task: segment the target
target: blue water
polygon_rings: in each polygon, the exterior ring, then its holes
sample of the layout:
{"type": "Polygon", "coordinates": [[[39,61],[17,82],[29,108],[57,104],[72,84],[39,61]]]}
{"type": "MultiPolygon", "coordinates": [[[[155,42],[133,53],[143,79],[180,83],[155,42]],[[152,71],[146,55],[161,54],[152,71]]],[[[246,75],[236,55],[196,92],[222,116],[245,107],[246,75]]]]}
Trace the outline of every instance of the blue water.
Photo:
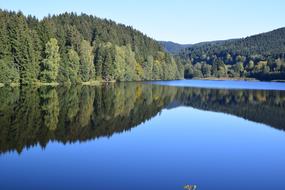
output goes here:
{"type": "Polygon", "coordinates": [[[191,87],[208,88],[229,89],[244,89],[265,90],[285,90],[285,83],[283,82],[268,82],[250,81],[220,80],[221,81],[211,80],[180,80],[176,81],[160,81],[152,82],[150,83],[156,84],[173,86],[184,87],[191,87]]]}
{"type": "MultiPolygon", "coordinates": [[[[6,190],[13,189],[91,189],[106,190],[119,189],[126,190],[130,189],[145,190],[183,190],[185,185],[196,185],[198,190],[258,190],[262,189],[285,190],[284,174],[285,170],[285,131],[276,128],[281,127],[272,120],[272,126],[263,123],[250,120],[231,114],[218,111],[208,111],[203,108],[198,109],[190,106],[178,105],[178,98],[173,98],[173,91],[182,90],[171,87],[161,87],[156,85],[152,87],[152,94],[154,101],[167,93],[174,100],[169,102],[153,117],[147,119],[131,129],[122,132],[87,140],[81,140],[80,136],[84,135],[84,130],[78,134],[78,140],[71,143],[58,140],[57,136],[65,135],[63,132],[49,131],[46,137],[41,134],[42,138],[50,139],[46,146],[37,145],[33,146],[26,146],[19,154],[15,150],[5,151],[0,154],[0,189],[6,190]],[[160,96],[155,95],[155,91],[161,91],[160,96]]],[[[158,82],[164,85],[191,86],[196,83],[207,87],[211,81],[175,81],[173,82],[158,82]]],[[[227,91],[195,89],[185,89],[185,94],[189,93],[208,94],[204,97],[214,96],[218,93],[226,95],[227,91]]],[[[242,82],[230,87],[241,87],[241,84],[249,84],[244,88],[252,88],[252,83],[242,82]]],[[[266,94],[267,91],[253,92],[249,95],[254,97],[266,94]]],[[[99,127],[94,124],[103,116],[96,115],[97,120],[93,121],[94,128],[99,127]]],[[[285,99],[282,93],[278,92],[278,99],[285,99]]],[[[229,85],[238,83],[230,81],[221,83],[229,85]]],[[[106,122],[110,121],[111,115],[106,113],[106,122]]],[[[147,110],[139,109],[140,114],[146,114],[147,110]]],[[[281,105],[273,103],[272,110],[281,105]]],[[[151,109],[155,109],[160,103],[156,102],[151,109]]],[[[74,125],[73,128],[79,131],[81,127],[74,125]]],[[[19,143],[10,139],[11,145],[19,143]]],[[[29,139],[30,134],[26,131],[25,137],[29,139]]],[[[80,132],[72,131],[74,137],[80,132]]],[[[236,91],[230,91],[235,98],[236,91]]],[[[260,102],[254,100],[253,106],[260,102]]],[[[231,103],[222,103],[226,105],[233,106],[231,103]]],[[[141,86],[137,86],[129,89],[137,89],[141,86]]],[[[121,92],[119,89],[115,88],[116,93],[121,92]]],[[[0,133],[2,139],[6,133],[0,133]]],[[[209,105],[214,103],[207,99],[209,105]]],[[[114,91],[110,91],[106,99],[114,91]]],[[[0,124],[0,132],[4,125],[0,124]]],[[[95,98],[94,107],[98,109],[95,105],[97,101],[95,98]]],[[[186,102],[191,103],[190,97],[186,102]]],[[[276,92],[269,92],[276,96],[276,92]]],[[[222,85],[216,83],[216,87],[222,85]]],[[[242,106],[245,112],[247,108],[242,106]]],[[[2,142],[0,148],[4,146],[2,142]]],[[[262,86],[263,83],[256,86],[262,86]]],[[[239,91],[245,93],[248,91],[239,91]]],[[[142,94],[141,98],[145,98],[142,94]]],[[[66,127],[70,124],[66,123],[66,127]]]]}

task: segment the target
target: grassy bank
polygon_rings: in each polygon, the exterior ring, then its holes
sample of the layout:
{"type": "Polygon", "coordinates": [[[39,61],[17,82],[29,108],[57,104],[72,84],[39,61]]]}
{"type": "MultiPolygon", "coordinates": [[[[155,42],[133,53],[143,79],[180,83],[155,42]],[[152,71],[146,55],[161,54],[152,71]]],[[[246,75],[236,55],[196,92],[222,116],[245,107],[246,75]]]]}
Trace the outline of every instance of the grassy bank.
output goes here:
{"type": "Polygon", "coordinates": [[[53,83],[46,83],[38,82],[33,85],[40,86],[59,86],[60,84],[55,82],[53,83]]]}
{"type": "MultiPolygon", "coordinates": [[[[37,86],[35,87],[48,86],[54,87],[59,86],[68,86],[72,84],[68,83],[62,84],[56,82],[50,83],[36,82],[34,83],[25,85],[28,86],[37,86]]],[[[105,81],[89,81],[87,82],[83,82],[78,84],[78,85],[89,86],[95,86],[99,85],[103,83],[109,83],[105,81]]],[[[0,83],[0,87],[8,86],[13,87],[17,87],[22,85],[19,83],[12,83],[8,84],[0,83]]],[[[116,82],[114,81],[109,81],[112,82],[116,82]]]]}
{"type": "Polygon", "coordinates": [[[85,86],[96,86],[101,84],[103,82],[99,81],[90,81],[86,82],[82,82],[81,84],[85,86]]]}
{"type": "Polygon", "coordinates": [[[8,84],[0,83],[0,88],[5,86],[16,87],[21,85],[18,83],[12,83],[8,84]]]}

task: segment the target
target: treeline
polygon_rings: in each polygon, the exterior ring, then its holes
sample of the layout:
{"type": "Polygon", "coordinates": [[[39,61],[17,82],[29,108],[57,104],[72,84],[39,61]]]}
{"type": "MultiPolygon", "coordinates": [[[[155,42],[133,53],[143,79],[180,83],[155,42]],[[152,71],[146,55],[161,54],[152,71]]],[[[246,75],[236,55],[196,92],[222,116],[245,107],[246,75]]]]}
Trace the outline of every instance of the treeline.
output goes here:
{"type": "Polygon", "coordinates": [[[275,128],[285,130],[285,91],[279,91],[231,90],[213,89],[185,88],[155,85],[139,83],[113,83],[94,87],[78,85],[76,86],[56,87],[43,87],[35,88],[23,86],[14,88],[10,87],[4,87],[0,89],[0,153],[15,150],[20,153],[24,148],[28,148],[40,144],[43,148],[51,141],[57,141],[63,143],[71,143],[79,141],[85,141],[102,137],[109,137],[116,133],[124,132],[150,119],[159,113],[165,108],[171,109],[181,106],[190,106],[199,109],[226,113],[238,116],[253,121],[266,124],[275,128]]]}
{"type": "Polygon", "coordinates": [[[249,37],[242,39],[214,42],[204,43],[195,45],[180,52],[179,57],[183,60],[185,67],[185,77],[188,78],[198,77],[196,78],[219,77],[233,77],[242,78],[247,77],[256,78],[260,80],[285,80],[285,27],[271,32],[270,32],[249,37]]]}
{"type": "Polygon", "coordinates": [[[179,63],[169,54],[164,52],[157,42],[131,27],[84,14],[78,15],[71,13],[67,13],[55,16],[50,16],[46,17],[41,20],[31,16],[25,16],[20,12],[11,12],[0,10],[0,83],[11,84],[54,83],[80,83],[98,80],[113,81],[167,80],[183,78],[183,66],[179,63]]]}

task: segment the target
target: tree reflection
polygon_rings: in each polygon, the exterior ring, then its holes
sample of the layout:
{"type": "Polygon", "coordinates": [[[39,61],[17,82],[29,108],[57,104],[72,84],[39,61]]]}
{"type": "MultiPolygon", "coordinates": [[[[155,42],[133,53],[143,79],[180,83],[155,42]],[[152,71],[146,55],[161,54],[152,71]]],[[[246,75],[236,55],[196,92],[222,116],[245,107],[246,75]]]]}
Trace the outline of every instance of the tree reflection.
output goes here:
{"type": "Polygon", "coordinates": [[[40,89],[41,106],[41,110],[43,119],[44,126],[48,128],[49,130],[53,131],[57,129],[58,122],[59,118],[59,102],[57,92],[55,88],[48,87],[44,87],[40,89]]]}
{"type": "Polygon", "coordinates": [[[285,91],[226,90],[192,88],[183,88],[137,83],[120,83],[93,87],[83,86],[58,87],[56,88],[49,87],[33,88],[29,87],[15,88],[11,88],[5,87],[0,89],[0,153],[16,150],[20,153],[23,149],[39,144],[44,148],[50,140],[55,140],[64,143],[68,143],[93,139],[103,136],[109,137],[115,133],[119,133],[128,130],[157,115],[164,108],[171,109],[180,106],[190,106],[199,109],[232,114],[250,120],[266,124],[279,129],[285,129],[285,91]]]}

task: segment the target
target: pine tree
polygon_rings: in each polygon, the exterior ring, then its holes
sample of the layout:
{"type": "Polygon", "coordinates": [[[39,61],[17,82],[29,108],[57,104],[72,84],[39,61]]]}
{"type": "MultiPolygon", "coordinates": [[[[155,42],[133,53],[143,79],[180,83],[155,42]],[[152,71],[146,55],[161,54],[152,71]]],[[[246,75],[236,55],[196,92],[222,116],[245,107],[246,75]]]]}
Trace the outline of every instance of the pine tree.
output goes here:
{"type": "Polygon", "coordinates": [[[71,83],[75,84],[81,81],[81,78],[78,76],[79,72],[80,63],[80,59],[76,51],[72,49],[69,49],[68,52],[68,64],[69,78],[71,83]]]}
{"type": "Polygon", "coordinates": [[[80,73],[81,79],[84,83],[85,82],[92,80],[95,80],[95,69],[93,61],[93,57],[94,57],[92,52],[93,50],[92,46],[87,41],[83,40],[80,45],[80,73]]]}
{"type": "Polygon", "coordinates": [[[19,69],[20,73],[20,80],[21,84],[30,84],[36,81],[38,76],[39,71],[39,67],[36,58],[36,54],[34,50],[33,42],[31,37],[32,35],[29,29],[26,21],[25,18],[22,13],[18,13],[12,17],[9,21],[8,24],[9,40],[11,44],[11,50],[13,58],[13,60],[15,64],[19,69]]]}
{"type": "Polygon", "coordinates": [[[114,63],[113,57],[111,53],[111,50],[110,49],[106,49],[106,53],[102,68],[102,79],[106,81],[110,81],[114,79],[113,77],[114,71],[113,63],[114,63]]]}
{"type": "Polygon", "coordinates": [[[96,71],[96,78],[97,80],[101,80],[102,78],[102,67],[104,60],[104,52],[102,47],[98,47],[96,50],[96,51],[94,59],[94,63],[96,71]]]}
{"type": "Polygon", "coordinates": [[[13,83],[19,83],[20,78],[18,69],[14,63],[11,51],[11,45],[9,41],[9,38],[7,28],[7,16],[1,12],[0,13],[0,83],[8,84],[13,83]]]}
{"type": "Polygon", "coordinates": [[[46,57],[43,61],[42,68],[41,77],[41,81],[47,83],[51,83],[56,82],[58,74],[59,69],[60,55],[58,52],[59,50],[59,48],[57,44],[57,40],[55,38],[51,38],[49,42],[46,44],[46,48],[45,51],[46,57]]]}

